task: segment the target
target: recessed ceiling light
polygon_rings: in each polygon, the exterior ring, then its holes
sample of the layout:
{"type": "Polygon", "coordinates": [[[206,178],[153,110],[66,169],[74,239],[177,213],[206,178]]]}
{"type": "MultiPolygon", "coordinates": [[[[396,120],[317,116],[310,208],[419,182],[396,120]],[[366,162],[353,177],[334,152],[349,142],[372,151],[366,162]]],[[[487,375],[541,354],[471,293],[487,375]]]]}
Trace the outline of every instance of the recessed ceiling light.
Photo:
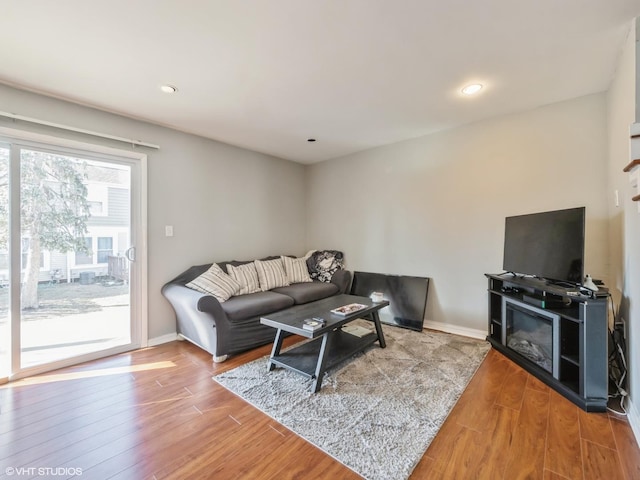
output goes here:
{"type": "Polygon", "coordinates": [[[309,138],[308,137],[307,142],[316,142],[316,139],[314,138],[309,138]]]}
{"type": "Polygon", "coordinates": [[[177,87],[176,87],[172,85],[166,84],[160,86],[161,91],[165,93],[175,93],[178,91],[177,87]]]}
{"type": "Polygon", "coordinates": [[[472,95],[477,93],[483,88],[483,84],[471,84],[466,86],[462,89],[462,93],[466,95],[472,95]]]}

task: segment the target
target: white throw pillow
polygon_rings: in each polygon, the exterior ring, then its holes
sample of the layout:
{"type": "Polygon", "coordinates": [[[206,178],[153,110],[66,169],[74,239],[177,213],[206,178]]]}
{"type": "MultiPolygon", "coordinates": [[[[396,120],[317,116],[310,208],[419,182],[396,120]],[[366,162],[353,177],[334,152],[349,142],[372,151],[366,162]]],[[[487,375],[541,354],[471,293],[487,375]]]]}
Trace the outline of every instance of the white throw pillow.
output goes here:
{"type": "Polygon", "coordinates": [[[212,295],[220,302],[224,302],[237,293],[240,289],[240,284],[234,279],[223,271],[215,262],[208,270],[190,282],[186,284],[187,287],[206,294],[212,295]]]}
{"type": "Polygon", "coordinates": [[[250,263],[244,264],[237,266],[229,265],[228,263],[226,267],[230,276],[236,280],[240,285],[240,289],[237,293],[237,295],[241,295],[253,293],[260,291],[260,286],[255,264],[252,262],[250,263]]]}
{"type": "Polygon", "coordinates": [[[290,283],[296,283],[311,282],[312,280],[309,275],[305,257],[297,258],[293,258],[286,256],[281,256],[287,278],[290,283]]]}
{"type": "Polygon", "coordinates": [[[258,260],[254,261],[258,275],[261,290],[264,291],[279,287],[288,286],[289,282],[284,269],[282,260],[279,258],[277,259],[264,261],[258,260]]]}

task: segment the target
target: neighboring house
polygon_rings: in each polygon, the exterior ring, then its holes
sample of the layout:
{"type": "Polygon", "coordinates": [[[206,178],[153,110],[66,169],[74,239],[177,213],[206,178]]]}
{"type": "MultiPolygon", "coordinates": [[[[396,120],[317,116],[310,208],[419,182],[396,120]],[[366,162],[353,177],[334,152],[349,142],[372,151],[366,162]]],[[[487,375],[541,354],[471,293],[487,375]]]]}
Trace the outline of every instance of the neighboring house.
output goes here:
{"type": "MultiPolygon", "coordinates": [[[[90,217],[87,223],[87,233],[84,238],[89,253],[72,251],[65,253],[54,251],[44,251],[41,256],[39,282],[65,282],[81,280],[81,273],[88,272],[86,279],[111,275],[118,277],[120,272],[113,272],[113,265],[126,265],[124,255],[130,244],[129,231],[130,220],[129,211],[130,199],[129,174],[128,170],[95,165],[91,162],[87,162],[87,199],[90,209],[90,217]],[[111,256],[112,267],[110,272],[109,261],[111,256]]],[[[0,250],[0,286],[8,284],[8,252],[0,250]]],[[[22,237],[22,274],[24,278],[29,242],[29,237],[22,237]]]]}

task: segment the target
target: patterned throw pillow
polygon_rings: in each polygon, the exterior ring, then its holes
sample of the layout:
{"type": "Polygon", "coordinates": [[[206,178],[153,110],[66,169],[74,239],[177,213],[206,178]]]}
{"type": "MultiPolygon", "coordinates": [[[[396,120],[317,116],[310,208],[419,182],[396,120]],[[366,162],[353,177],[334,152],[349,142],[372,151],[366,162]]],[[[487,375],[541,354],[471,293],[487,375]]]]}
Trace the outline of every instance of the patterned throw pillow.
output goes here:
{"type": "Polygon", "coordinates": [[[206,294],[212,295],[221,303],[227,300],[234,295],[240,290],[240,284],[234,279],[225,273],[215,262],[208,270],[190,282],[186,284],[187,287],[206,294]]]}
{"type": "Polygon", "coordinates": [[[287,279],[291,283],[296,283],[311,282],[312,280],[309,275],[306,262],[306,258],[293,258],[286,256],[281,256],[287,279]]]}
{"type": "Polygon", "coordinates": [[[230,264],[227,264],[227,268],[229,275],[239,283],[241,287],[237,295],[241,295],[253,293],[260,291],[260,285],[255,265],[253,262],[244,264],[238,266],[234,266],[230,264]]]}
{"type": "Polygon", "coordinates": [[[258,275],[261,290],[264,291],[279,287],[288,286],[289,284],[283,265],[283,260],[279,258],[272,260],[265,261],[257,260],[254,261],[258,275]]]}
{"type": "Polygon", "coordinates": [[[307,266],[311,278],[325,282],[330,282],[333,275],[336,271],[344,267],[344,257],[342,251],[332,250],[323,250],[321,251],[315,251],[307,258],[307,266]]]}

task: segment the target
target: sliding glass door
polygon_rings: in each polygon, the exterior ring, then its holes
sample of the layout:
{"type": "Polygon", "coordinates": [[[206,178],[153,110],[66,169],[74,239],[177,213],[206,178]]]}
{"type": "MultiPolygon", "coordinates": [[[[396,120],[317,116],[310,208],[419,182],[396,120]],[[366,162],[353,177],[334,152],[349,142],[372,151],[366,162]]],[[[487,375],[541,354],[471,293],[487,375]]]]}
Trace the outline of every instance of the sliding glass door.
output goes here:
{"type": "Polygon", "coordinates": [[[133,224],[139,216],[133,211],[140,208],[138,197],[139,163],[132,160],[83,152],[60,150],[41,145],[11,144],[0,152],[0,206],[0,223],[4,221],[6,235],[0,235],[0,336],[4,340],[0,350],[1,376],[33,373],[140,346],[140,328],[135,301],[141,297],[136,290],[140,284],[134,257],[137,226],[133,224]],[[8,182],[2,181],[5,170],[8,182]]]}
{"type": "Polygon", "coordinates": [[[9,376],[10,372],[11,338],[9,326],[10,317],[9,312],[9,289],[8,264],[7,260],[8,244],[9,206],[9,155],[10,151],[8,145],[4,145],[0,144],[0,383],[9,376]]]}

